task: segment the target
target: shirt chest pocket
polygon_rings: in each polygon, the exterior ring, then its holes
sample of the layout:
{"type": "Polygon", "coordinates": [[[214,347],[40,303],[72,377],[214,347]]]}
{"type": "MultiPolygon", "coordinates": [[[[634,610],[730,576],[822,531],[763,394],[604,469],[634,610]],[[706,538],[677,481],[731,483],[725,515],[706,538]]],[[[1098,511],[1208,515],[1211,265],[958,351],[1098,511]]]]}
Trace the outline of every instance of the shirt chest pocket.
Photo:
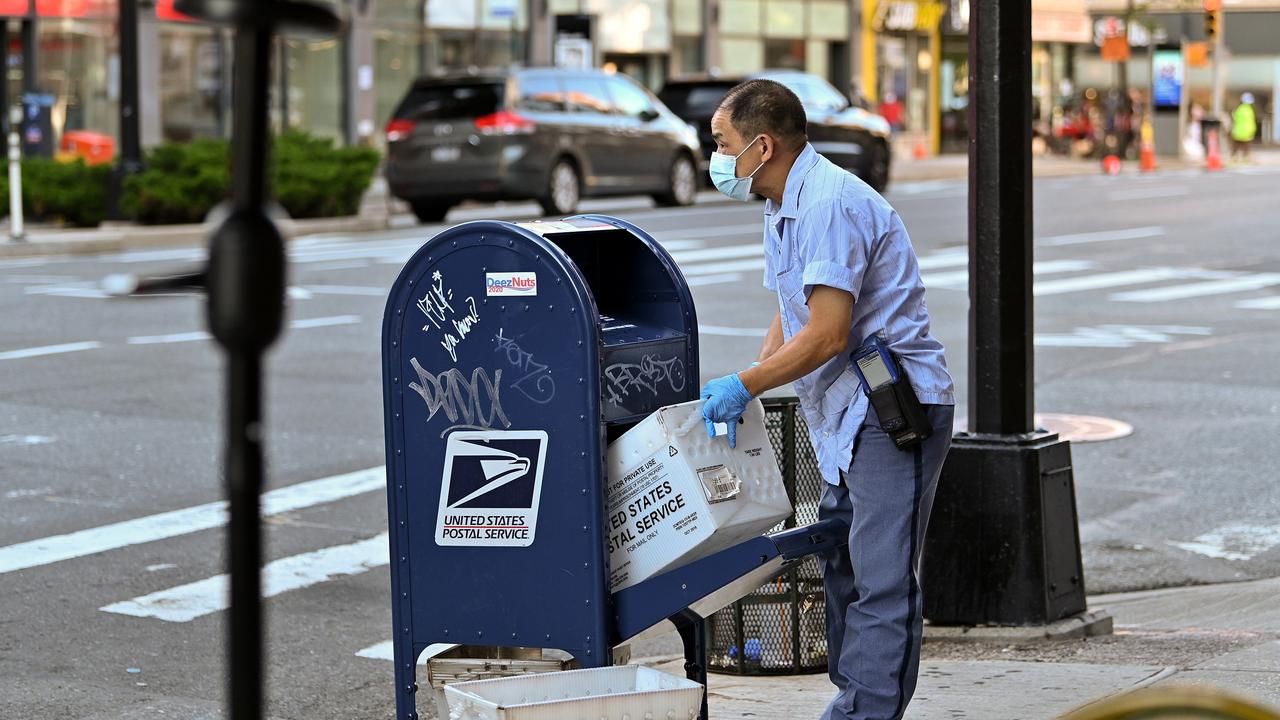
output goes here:
{"type": "Polygon", "coordinates": [[[809,313],[804,292],[803,267],[798,263],[794,263],[792,267],[779,273],[777,277],[780,316],[788,337],[794,336],[808,321],[809,313]]]}

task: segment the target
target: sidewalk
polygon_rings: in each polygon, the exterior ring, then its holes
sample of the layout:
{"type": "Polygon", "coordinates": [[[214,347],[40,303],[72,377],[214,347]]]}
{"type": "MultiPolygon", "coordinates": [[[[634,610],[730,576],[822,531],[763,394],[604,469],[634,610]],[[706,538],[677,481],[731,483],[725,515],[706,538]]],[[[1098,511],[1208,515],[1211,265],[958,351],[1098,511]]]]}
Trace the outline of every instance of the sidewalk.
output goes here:
{"type": "MultiPolygon", "coordinates": [[[[1141,687],[1177,684],[1207,684],[1280,706],[1280,584],[1280,578],[1243,583],[1180,588],[1090,597],[1090,610],[1105,610],[1115,618],[1115,635],[1085,639],[1015,644],[931,639],[927,633],[918,688],[906,716],[907,720],[1048,720],[1081,706],[1141,687]]],[[[713,720],[800,720],[819,717],[834,690],[825,676],[747,677],[712,675],[710,681],[710,707],[713,720]]],[[[682,660],[658,664],[666,672],[682,674],[682,660]]]]}

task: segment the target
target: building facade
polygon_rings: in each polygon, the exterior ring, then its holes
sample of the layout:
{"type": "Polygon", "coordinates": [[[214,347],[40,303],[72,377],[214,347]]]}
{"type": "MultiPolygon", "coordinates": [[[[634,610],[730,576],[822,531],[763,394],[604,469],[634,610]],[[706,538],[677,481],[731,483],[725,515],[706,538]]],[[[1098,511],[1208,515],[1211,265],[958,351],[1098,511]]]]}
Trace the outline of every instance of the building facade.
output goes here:
{"type": "MultiPolygon", "coordinates": [[[[969,0],[330,0],[350,22],[337,38],[286,38],[279,42],[273,72],[273,119],[277,127],[301,128],[351,144],[381,144],[381,130],[413,79],[426,73],[523,63],[537,65],[575,63],[624,72],[657,90],[669,77],[702,73],[740,75],[771,67],[811,71],[892,116],[896,127],[933,151],[964,151],[967,145],[969,0]]],[[[118,0],[0,0],[0,42],[6,49],[6,82],[0,85],[0,105],[12,105],[26,92],[47,97],[54,134],[81,129],[118,137],[120,88],[118,0]]],[[[143,145],[228,135],[231,101],[231,38],[227,31],[192,21],[174,10],[174,0],[131,0],[138,3],[140,118],[143,145]]],[[[1052,123],[1084,89],[1114,86],[1122,75],[1116,63],[1102,58],[1099,28],[1128,12],[1128,0],[1032,0],[1036,107],[1041,122],[1052,123]]],[[[1247,89],[1259,98],[1269,136],[1280,69],[1280,0],[1225,0],[1226,88],[1235,97],[1247,89]]],[[[1145,27],[1156,47],[1200,38],[1202,15],[1173,0],[1149,0],[1134,28],[1145,27]]],[[[1122,79],[1133,87],[1151,82],[1151,65],[1135,33],[1122,79]]],[[[1209,69],[1187,68],[1189,96],[1208,107],[1209,69]]]]}

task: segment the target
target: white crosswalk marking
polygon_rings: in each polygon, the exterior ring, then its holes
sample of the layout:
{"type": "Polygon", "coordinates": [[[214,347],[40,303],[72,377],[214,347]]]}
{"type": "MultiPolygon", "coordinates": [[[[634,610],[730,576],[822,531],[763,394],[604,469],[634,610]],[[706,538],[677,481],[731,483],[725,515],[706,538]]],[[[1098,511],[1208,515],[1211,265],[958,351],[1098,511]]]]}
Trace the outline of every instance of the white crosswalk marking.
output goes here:
{"type": "Polygon", "coordinates": [[[949,250],[918,258],[918,266],[920,270],[927,270],[968,265],[969,255],[967,248],[953,251],[949,250]]]}
{"type": "Polygon", "coordinates": [[[742,273],[726,273],[720,274],[701,276],[693,276],[686,278],[686,284],[691,287],[736,282],[746,279],[742,273]]]}
{"type": "Polygon", "coordinates": [[[12,360],[89,350],[101,347],[101,343],[96,341],[79,342],[37,347],[0,352],[0,360],[12,360]]]}
{"type": "MultiPolygon", "coordinates": [[[[267,564],[262,571],[262,596],[268,598],[290,591],[304,588],[343,576],[357,575],[387,564],[389,549],[387,532],[349,545],[335,546],[280,559],[267,564]]],[[[229,582],[226,573],[102,607],[101,611],[138,617],[149,617],[171,622],[185,622],[226,609],[229,605],[229,582]]]]}
{"type": "Polygon", "coordinates": [[[1157,267],[1126,271],[1098,274],[1064,279],[1043,283],[1037,283],[1034,290],[1035,296],[1045,296],[1130,285],[1134,285],[1187,277],[1187,270],[1164,267],[1157,267]]]}
{"type": "MultiPolygon", "coordinates": [[[[0,548],[0,574],[41,566],[125,547],[188,534],[222,526],[226,523],[227,504],[224,500],[181,509],[61,535],[42,538],[0,548]]],[[[385,467],[377,467],[297,484],[266,492],[261,496],[263,517],[276,515],[386,488],[385,467]]]]}
{"type": "MultiPolygon", "coordinates": [[[[394,641],[388,640],[362,649],[356,652],[356,656],[372,659],[394,662],[394,641]]],[[[425,666],[430,659],[442,652],[458,647],[456,644],[431,644],[424,649],[417,659],[417,664],[425,666]]]]}
{"type": "Polygon", "coordinates": [[[733,258],[756,257],[763,257],[765,253],[763,243],[755,243],[743,245],[735,245],[693,250],[672,253],[673,259],[680,264],[701,262],[711,260],[721,260],[733,258]]]}
{"type": "Polygon", "coordinates": [[[711,238],[738,235],[753,234],[763,237],[763,223],[758,221],[754,223],[682,230],[654,231],[650,233],[664,246],[668,246],[673,241],[685,240],[699,238],[711,238]]]}
{"type": "MultiPolygon", "coordinates": [[[[960,290],[967,289],[969,276],[968,270],[963,270],[935,273],[924,273],[922,279],[927,288],[938,288],[960,290]]],[[[1033,275],[1043,275],[1088,270],[1095,266],[1092,262],[1079,260],[1058,260],[1037,262],[1033,263],[1033,275]]]]}
{"type": "Polygon", "coordinates": [[[1148,290],[1119,293],[1109,296],[1112,301],[1147,303],[1163,302],[1254,290],[1280,284],[1280,273],[1256,273],[1233,278],[1186,284],[1148,290]]]}
{"type": "Polygon", "coordinates": [[[1235,308],[1246,309],[1271,310],[1280,309],[1280,295],[1246,300],[1235,303],[1235,308]]]}
{"type": "Polygon", "coordinates": [[[1165,228],[1157,226],[1148,226],[1118,230],[1109,230],[1043,237],[1037,244],[1047,246],[1062,246],[1109,241],[1147,238],[1165,235],[1165,228]]]}
{"type": "Polygon", "coordinates": [[[764,258],[746,260],[730,261],[715,263],[697,264],[681,268],[683,273],[687,276],[699,276],[756,270],[762,270],[766,267],[764,258]]]}

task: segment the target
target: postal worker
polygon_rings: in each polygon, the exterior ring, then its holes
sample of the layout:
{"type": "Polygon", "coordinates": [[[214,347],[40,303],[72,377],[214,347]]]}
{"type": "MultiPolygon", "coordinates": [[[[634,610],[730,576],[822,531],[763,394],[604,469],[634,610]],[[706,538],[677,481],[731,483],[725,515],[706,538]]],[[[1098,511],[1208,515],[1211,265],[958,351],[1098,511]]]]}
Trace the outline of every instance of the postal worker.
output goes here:
{"type": "Polygon", "coordinates": [[[709,167],[714,184],[726,195],[744,202],[753,193],[764,197],[765,288],[776,293],[778,306],[756,362],[746,369],[708,382],[701,391],[709,432],[713,423],[728,423],[731,433],[748,402],[771,389],[793,383],[826,486],[820,505],[820,519],[841,518],[851,527],[846,546],[823,558],[830,679],[838,689],[822,720],[895,720],[902,717],[916,686],[922,635],[921,551],[938,477],[952,437],[954,390],[941,343],[933,337],[916,255],[904,224],[892,206],[860,179],[821,156],[807,140],[805,109],[793,91],[771,80],[751,80],[729,90],[711,120],[717,149],[709,167]]]}

